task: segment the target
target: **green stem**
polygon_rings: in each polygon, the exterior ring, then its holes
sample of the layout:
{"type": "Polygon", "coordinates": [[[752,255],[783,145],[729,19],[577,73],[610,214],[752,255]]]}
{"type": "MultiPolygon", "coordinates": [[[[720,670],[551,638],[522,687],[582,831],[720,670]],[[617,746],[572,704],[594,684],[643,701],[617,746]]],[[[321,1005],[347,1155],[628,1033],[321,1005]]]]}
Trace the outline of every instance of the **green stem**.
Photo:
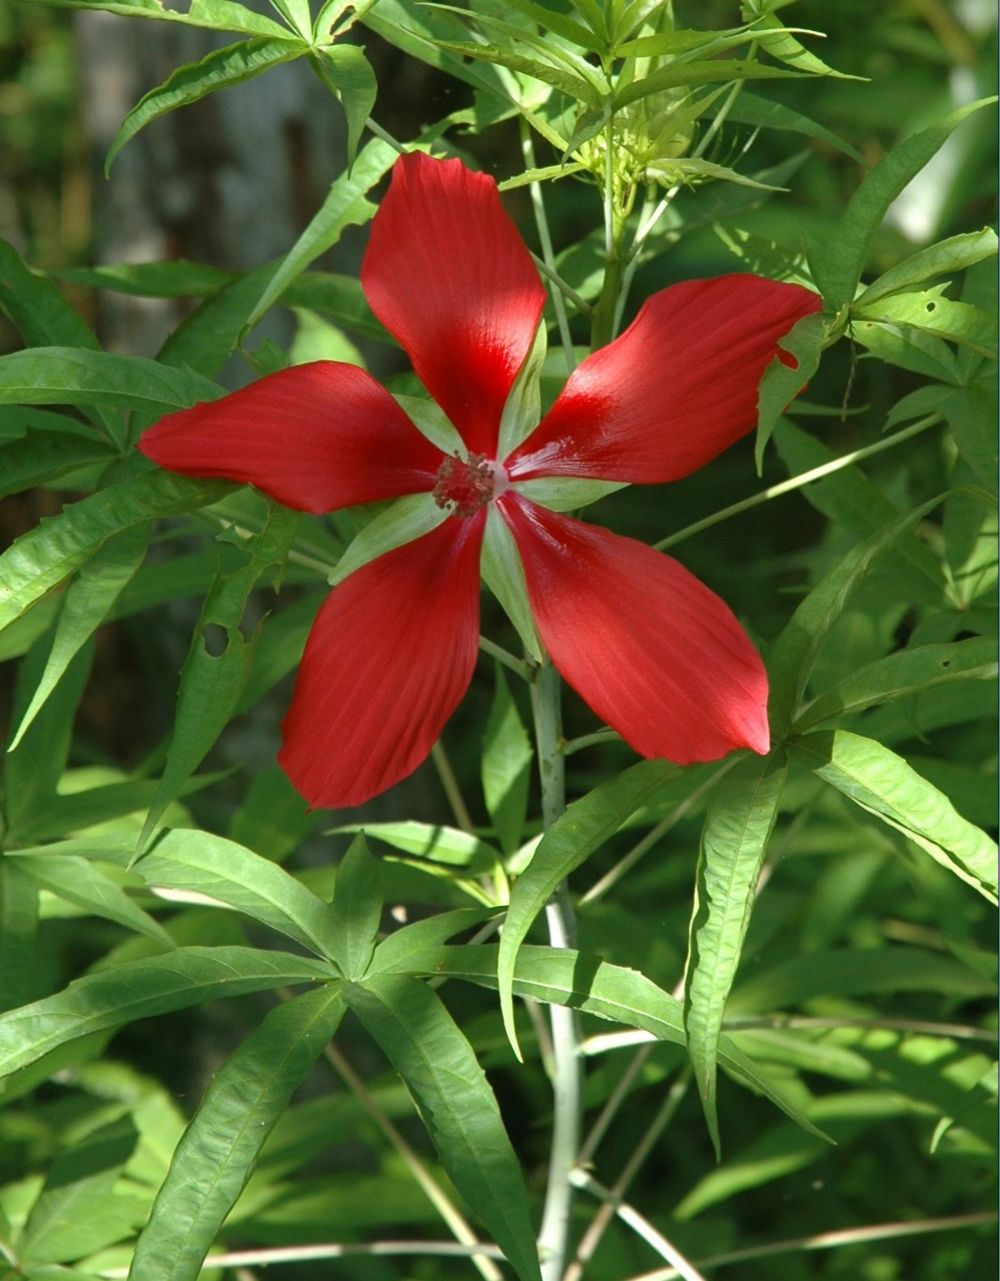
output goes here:
{"type": "MultiPolygon", "coordinates": [[[[555,1004],[549,1008],[552,1037],[554,1116],[547,1188],[539,1243],[543,1281],[560,1281],[568,1252],[573,1186],[571,1179],[579,1148],[582,1110],[582,1071],[579,1050],[580,1036],[576,1011],[555,1004]]],[[[565,772],[562,752],[560,678],[549,662],[542,666],[532,687],[532,702],[541,787],[544,829],[548,830],[565,811],[565,772]]],[[[575,919],[566,886],[561,887],[545,910],[551,946],[568,948],[574,944],[575,919]]]]}
{"type": "MultiPolygon", "coordinates": [[[[551,276],[556,276],[554,252],[540,182],[534,181],[529,185],[534,215],[544,262],[551,276]]],[[[568,371],[571,375],[575,367],[574,352],[563,295],[558,287],[553,287],[550,291],[568,371]]],[[[521,116],[519,123],[523,160],[528,170],[536,168],[536,159],[530,129],[526,120],[521,116]]]]}
{"type": "Polygon", "coordinates": [[[864,459],[894,447],[942,421],[941,414],[934,414],[920,420],[904,430],[873,444],[859,449],[765,489],[759,493],[720,510],[654,544],[655,548],[662,551],[683,541],[701,531],[772,499],[793,491],[864,459]]]}

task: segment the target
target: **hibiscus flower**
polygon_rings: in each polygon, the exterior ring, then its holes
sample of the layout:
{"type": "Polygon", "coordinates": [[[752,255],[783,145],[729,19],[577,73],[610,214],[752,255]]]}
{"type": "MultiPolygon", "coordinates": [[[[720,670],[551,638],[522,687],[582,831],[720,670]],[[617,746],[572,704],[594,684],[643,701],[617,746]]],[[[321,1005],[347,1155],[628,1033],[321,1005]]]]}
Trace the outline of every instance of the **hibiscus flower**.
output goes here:
{"type": "Polygon", "coordinates": [[[144,434],[139,448],[170,471],[248,482],[284,504],[313,513],[416,494],[430,495],[436,526],[360,567],[335,588],[320,610],[304,650],[279,760],[294,785],[314,807],[361,804],[405,777],[423,762],[470,683],[478,652],[480,559],[486,527],[516,547],[538,635],[556,668],[597,714],[640,754],[683,764],[718,759],[735,748],[768,751],[767,678],[760,657],[727,605],[676,561],[634,540],[551,510],[536,499],[539,479],[568,477],[632,483],[672,482],[700,468],[755,426],[758,381],[794,323],[819,309],[820,298],[805,289],[744,274],[682,283],[652,295],[624,334],[580,363],[546,416],[498,458],[505,407],[534,342],[546,294],[532,261],[490,178],[461,164],[416,153],[400,158],[373,224],[360,278],[372,310],[404,348],[418,377],[458,433],[463,449],[447,453],[423,433],[389,393],[359,367],[325,360],[283,370],[214,402],[169,415],[144,434]]]}

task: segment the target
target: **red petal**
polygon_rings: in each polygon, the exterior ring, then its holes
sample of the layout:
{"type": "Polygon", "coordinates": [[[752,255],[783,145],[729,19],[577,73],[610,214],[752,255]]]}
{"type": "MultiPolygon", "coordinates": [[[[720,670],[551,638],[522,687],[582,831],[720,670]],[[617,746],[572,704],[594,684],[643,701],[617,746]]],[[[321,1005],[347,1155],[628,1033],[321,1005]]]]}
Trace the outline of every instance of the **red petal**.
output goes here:
{"type": "Polygon", "coordinates": [[[778,352],[777,342],[802,318],[821,309],[821,298],[806,289],[743,274],[677,284],[650,297],[632,324],[617,340],[590,356],[578,367],[543,422],[506,462],[512,480],[547,475],[569,475],[642,483],[661,483],[685,476],[708,462],[756,426],[758,384],[767,365],[778,352]]]}
{"type": "Polygon", "coordinates": [[[391,187],[374,219],[360,278],[373,311],[405,348],[420,379],[454,424],[470,451],[495,458],[501,414],[511,386],[530,349],[544,303],[544,290],[519,232],[503,208],[493,179],[467,169],[458,159],[442,161],[418,152],[401,157],[393,169],[391,187]]]}
{"type": "Polygon", "coordinates": [[[727,605],[677,562],[640,543],[554,513],[509,494],[499,501],[520,548],[531,605],[541,637],[557,668],[596,713],[644,757],[664,757],[679,764],[718,759],[733,749],[747,747],[764,754],[769,748],[766,671],[758,654],[727,605]]]}
{"type": "Polygon", "coordinates": [[[337,808],[361,804],[407,776],[423,762],[470,682],[478,651],[479,557],[485,514],[466,520],[452,518],[422,538],[389,552],[358,570],[333,591],[318,615],[307,642],[290,710],[284,722],[284,744],[278,759],[296,788],[313,806],[337,808]]]}
{"type": "Polygon", "coordinates": [[[432,489],[443,454],[416,429],[389,394],[365,371],[353,365],[321,361],[279,371],[221,399],[168,415],[144,434],[138,448],[162,467],[189,475],[221,477],[253,485],[288,506],[315,513],[432,489]]]}

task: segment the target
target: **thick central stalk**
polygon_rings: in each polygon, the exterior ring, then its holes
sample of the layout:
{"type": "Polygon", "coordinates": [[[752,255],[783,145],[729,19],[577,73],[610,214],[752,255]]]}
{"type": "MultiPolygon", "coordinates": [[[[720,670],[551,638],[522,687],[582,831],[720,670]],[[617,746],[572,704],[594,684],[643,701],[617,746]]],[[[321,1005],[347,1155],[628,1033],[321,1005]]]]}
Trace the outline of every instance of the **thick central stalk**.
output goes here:
{"type": "MultiPolygon", "coordinates": [[[[552,1004],[550,1014],[553,1049],[553,1075],[554,1121],[545,1207],[539,1240],[543,1281],[559,1281],[565,1269],[569,1242],[571,1207],[574,1188],[570,1177],[579,1151],[582,1098],[582,1079],[577,1012],[552,1004]]],[[[558,674],[548,662],[540,670],[531,691],[541,784],[543,821],[546,831],[558,820],[565,808],[565,775],[561,728],[561,682],[558,674]]],[[[551,946],[570,948],[574,943],[574,914],[567,889],[564,885],[545,909],[551,946]]]]}

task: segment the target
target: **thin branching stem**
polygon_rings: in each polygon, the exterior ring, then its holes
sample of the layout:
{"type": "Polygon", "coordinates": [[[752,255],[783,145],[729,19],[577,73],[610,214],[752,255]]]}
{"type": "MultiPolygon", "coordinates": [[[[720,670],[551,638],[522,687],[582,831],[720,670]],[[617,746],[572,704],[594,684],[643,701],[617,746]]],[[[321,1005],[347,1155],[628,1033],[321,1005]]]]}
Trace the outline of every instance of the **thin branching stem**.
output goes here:
{"type": "MultiPolygon", "coordinates": [[[[690,1065],[685,1065],[668,1092],[652,1122],[646,1129],[594,1218],[581,1239],[574,1261],[567,1270],[563,1281],[582,1281],[586,1266],[596,1251],[605,1232],[617,1213],[631,1184],[654,1146],[676,1113],[691,1081],[690,1065]]],[[[634,1069],[643,1062],[648,1051],[644,1046],[634,1057],[629,1069],[634,1069]]],[[[581,1171],[586,1163],[581,1159],[580,1166],[581,1171]]]]}
{"type": "MultiPolygon", "coordinates": [[[[552,1004],[549,1013],[552,1043],[553,1125],[548,1176],[539,1244],[543,1281],[561,1281],[568,1250],[573,1192],[571,1177],[579,1148],[582,1107],[582,1069],[579,1051],[580,1035],[576,1010],[552,1004]]],[[[561,679],[550,662],[541,667],[532,686],[532,704],[542,797],[543,824],[546,830],[556,823],[565,809],[565,775],[561,728],[561,679]]],[[[551,946],[565,948],[574,946],[575,919],[566,886],[560,888],[545,909],[551,946]]]]}
{"type": "MultiPolygon", "coordinates": [[[[801,1251],[821,1250],[916,1235],[990,1225],[997,1222],[997,1212],[985,1211],[956,1216],[880,1223],[793,1238],[713,1255],[697,1260],[697,1266],[702,1269],[713,1269],[734,1263],[801,1251]]],[[[631,1276],[628,1281],[676,1281],[685,1274],[673,1266],[631,1276]]]]}
{"type": "MultiPolygon", "coordinates": [[[[549,270],[547,274],[553,286],[550,291],[567,368],[568,375],[573,372],[576,363],[563,294],[552,278],[558,278],[553,247],[541,185],[538,181],[531,181],[530,188],[532,206],[544,263],[549,270]]],[[[522,154],[526,168],[530,170],[537,168],[532,135],[527,122],[522,116],[519,120],[522,154]]]]}
{"type": "Polygon", "coordinates": [[[584,1170],[574,1170],[574,1182],[613,1208],[612,1213],[628,1226],[658,1254],[671,1265],[674,1275],[688,1281],[705,1281],[703,1274],[633,1206],[616,1196],[613,1191],[600,1183],[584,1170]]]}
{"type": "Polygon", "coordinates": [[[439,739],[431,749],[431,758],[458,827],[470,834],[475,834],[475,825],[466,804],[446,750],[439,739]]]}
{"type": "Polygon", "coordinates": [[[736,503],[730,505],[684,528],[653,545],[659,550],[665,550],[706,529],[773,499],[796,490],[865,459],[892,448],[942,422],[941,414],[933,414],[919,420],[903,430],[872,444],[861,448],[790,478],[736,503]]]}

